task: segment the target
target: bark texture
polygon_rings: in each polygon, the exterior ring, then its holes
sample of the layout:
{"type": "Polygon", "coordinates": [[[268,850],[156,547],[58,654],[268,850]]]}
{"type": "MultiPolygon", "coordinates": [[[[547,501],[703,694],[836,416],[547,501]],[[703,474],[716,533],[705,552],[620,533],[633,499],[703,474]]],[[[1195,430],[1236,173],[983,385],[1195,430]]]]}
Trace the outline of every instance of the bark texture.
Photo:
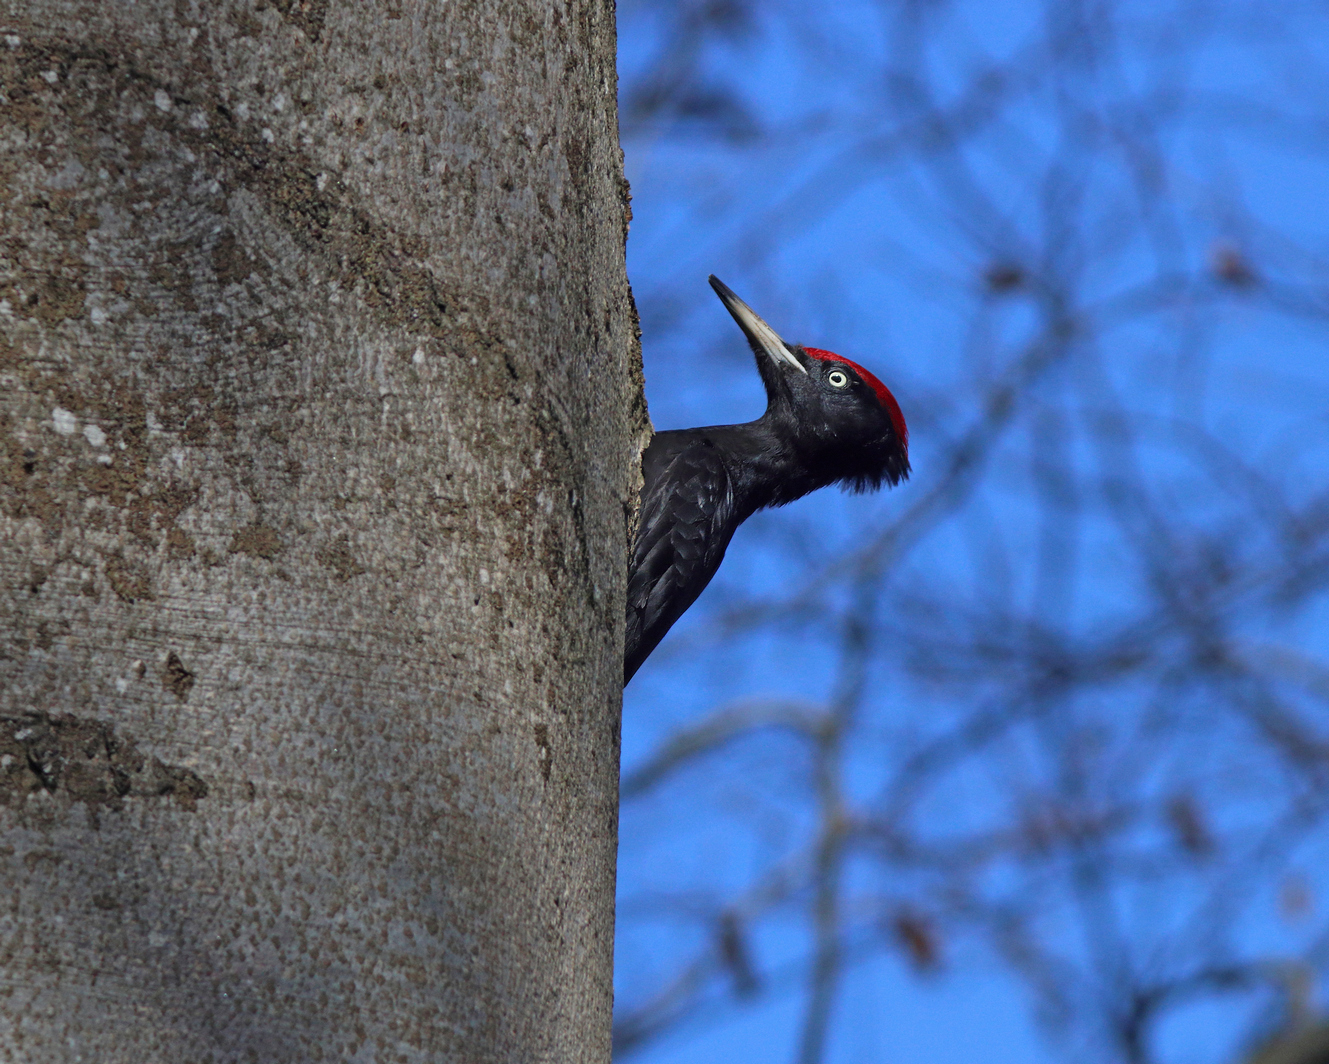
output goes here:
{"type": "Polygon", "coordinates": [[[37,0],[0,9],[0,541],[0,1058],[45,1061],[603,1061],[608,1060],[624,556],[636,458],[647,426],[623,252],[627,206],[616,134],[613,5],[602,2],[235,0],[74,3],[37,0]]]}

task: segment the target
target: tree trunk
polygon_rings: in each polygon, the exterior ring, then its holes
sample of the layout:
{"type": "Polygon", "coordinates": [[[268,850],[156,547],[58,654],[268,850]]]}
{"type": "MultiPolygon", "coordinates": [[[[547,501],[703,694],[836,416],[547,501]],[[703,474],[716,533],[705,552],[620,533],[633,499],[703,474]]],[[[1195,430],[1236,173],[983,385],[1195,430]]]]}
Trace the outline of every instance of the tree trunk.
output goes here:
{"type": "Polygon", "coordinates": [[[30,0],[0,22],[0,213],[0,686],[0,1058],[18,1061],[602,1061],[608,1059],[625,534],[645,417],[623,251],[626,203],[617,138],[612,3],[184,1],[30,0]]]}

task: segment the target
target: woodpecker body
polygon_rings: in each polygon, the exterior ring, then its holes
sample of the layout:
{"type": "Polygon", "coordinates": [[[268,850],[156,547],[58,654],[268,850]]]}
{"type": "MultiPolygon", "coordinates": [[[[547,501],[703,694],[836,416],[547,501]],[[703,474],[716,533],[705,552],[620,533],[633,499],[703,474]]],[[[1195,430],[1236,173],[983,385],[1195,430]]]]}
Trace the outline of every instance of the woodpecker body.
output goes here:
{"type": "Polygon", "coordinates": [[[754,423],[657,432],[644,454],[640,519],[628,580],[625,684],[711,580],[737,527],[759,509],[787,504],[818,488],[837,483],[856,491],[876,490],[884,481],[893,485],[908,476],[907,427],[890,391],[865,369],[831,352],[788,344],[714,276],[710,282],[749,340],[769,398],[766,413],[754,423]]]}

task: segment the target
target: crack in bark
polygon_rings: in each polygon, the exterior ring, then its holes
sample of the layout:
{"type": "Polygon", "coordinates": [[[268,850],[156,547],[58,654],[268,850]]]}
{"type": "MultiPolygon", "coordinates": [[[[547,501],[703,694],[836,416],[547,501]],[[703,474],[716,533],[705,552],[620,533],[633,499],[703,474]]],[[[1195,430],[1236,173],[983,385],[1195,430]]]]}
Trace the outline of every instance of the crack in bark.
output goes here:
{"type": "Polygon", "coordinates": [[[195,772],[140,753],[134,740],[117,735],[114,725],[71,715],[30,712],[17,716],[0,716],[0,804],[14,806],[38,791],[63,795],[94,808],[121,809],[125,798],[172,798],[182,809],[193,810],[198,800],[208,796],[208,784],[195,772]]]}
{"type": "Polygon", "coordinates": [[[163,686],[174,694],[181,703],[185,702],[196,680],[195,674],[186,668],[177,654],[173,650],[169,655],[162,676],[163,686]]]}

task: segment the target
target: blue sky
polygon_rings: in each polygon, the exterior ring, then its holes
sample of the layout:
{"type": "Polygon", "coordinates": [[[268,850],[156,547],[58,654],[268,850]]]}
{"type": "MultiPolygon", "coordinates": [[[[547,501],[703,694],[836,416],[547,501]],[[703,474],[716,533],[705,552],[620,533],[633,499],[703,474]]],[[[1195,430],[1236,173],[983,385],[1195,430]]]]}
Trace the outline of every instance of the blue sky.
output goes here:
{"type": "MultiPolygon", "coordinates": [[[[619,5],[626,164],[635,199],[628,268],[642,316],[648,402],[657,429],[746,420],[762,412],[762,390],[741,337],[704,281],[716,272],[789,339],[831,348],[868,366],[894,390],[910,422],[914,479],[879,497],[824,492],[744,526],[715,582],[625,692],[624,772],[631,775],[668,737],[726,707],[783,701],[817,712],[844,681],[840,634],[855,598],[836,573],[872,541],[900,543],[873,594],[870,658],[842,766],[854,815],[877,816],[906,756],[992,705],[1030,710],[1029,679],[1049,646],[1076,662],[1135,638],[1151,667],[1041,702],[1011,734],[933,778],[908,809],[910,836],[949,846],[975,832],[991,838],[1065,799],[1082,812],[1121,806],[1132,824],[1087,858],[1129,870],[1100,890],[1101,915],[1078,913],[1061,859],[993,859],[964,882],[986,904],[1017,907],[1064,966],[1071,1018],[1062,1024],[967,915],[945,911],[943,878],[866,858],[845,871],[846,947],[864,951],[840,986],[828,1061],[1120,1060],[1094,1020],[1124,978],[1172,978],[1207,959],[1305,956],[1324,926],[1315,904],[1326,854],[1318,820],[1267,854],[1275,824],[1303,795],[1305,781],[1251,737],[1256,690],[1316,726],[1326,705],[1312,683],[1177,679],[1195,653],[1189,633],[1145,623],[1179,589],[1202,596],[1194,615],[1221,622],[1216,641],[1244,662],[1297,661],[1300,677],[1325,659],[1325,596],[1312,569],[1281,600],[1266,574],[1321,537],[1315,504],[1324,492],[1329,323],[1329,15],[1311,5],[1052,3],[911,5],[846,3],[829,12],[780,3],[706,7],[725,15],[676,34],[700,5],[619,5]],[[936,917],[944,963],[921,974],[889,931],[890,914],[914,907],[936,917]],[[1212,855],[1177,862],[1168,817],[1193,799],[1217,842],[1212,855]],[[937,512],[958,447],[976,432],[985,457],[937,512]],[[662,66],[675,72],[654,112],[633,112],[634,93],[662,66]],[[1016,379],[1014,410],[985,431],[993,394],[1016,379]],[[1068,334],[1039,356],[1058,306],[1068,306],[1068,334]],[[732,611],[745,604],[768,622],[734,629],[732,611]],[[1209,897],[1249,867],[1226,909],[1209,897]],[[1292,913],[1286,897],[1300,882],[1312,902],[1292,913]],[[815,582],[802,610],[788,611],[790,592],[815,582]],[[1112,944],[1091,941],[1112,924],[1112,944]]],[[[706,951],[719,914],[801,851],[817,828],[808,796],[809,751],[796,737],[766,731],[705,756],[623,808],[618,995],[625,1009],[651,997],[706,951]]],[[[810,946],[805,895],[741,912],[746,945],[767,992],[743,1002],[714,977],[694,1016],[635,1056],[654,1063],[794,1059],[803,999],[797,974],[810,946]]],[[[1275,1012],[1277,994],[1259,990],[1169,1011],[1150,1034],[1157,1061],[1217,1062],[1275,1012]]]]}

